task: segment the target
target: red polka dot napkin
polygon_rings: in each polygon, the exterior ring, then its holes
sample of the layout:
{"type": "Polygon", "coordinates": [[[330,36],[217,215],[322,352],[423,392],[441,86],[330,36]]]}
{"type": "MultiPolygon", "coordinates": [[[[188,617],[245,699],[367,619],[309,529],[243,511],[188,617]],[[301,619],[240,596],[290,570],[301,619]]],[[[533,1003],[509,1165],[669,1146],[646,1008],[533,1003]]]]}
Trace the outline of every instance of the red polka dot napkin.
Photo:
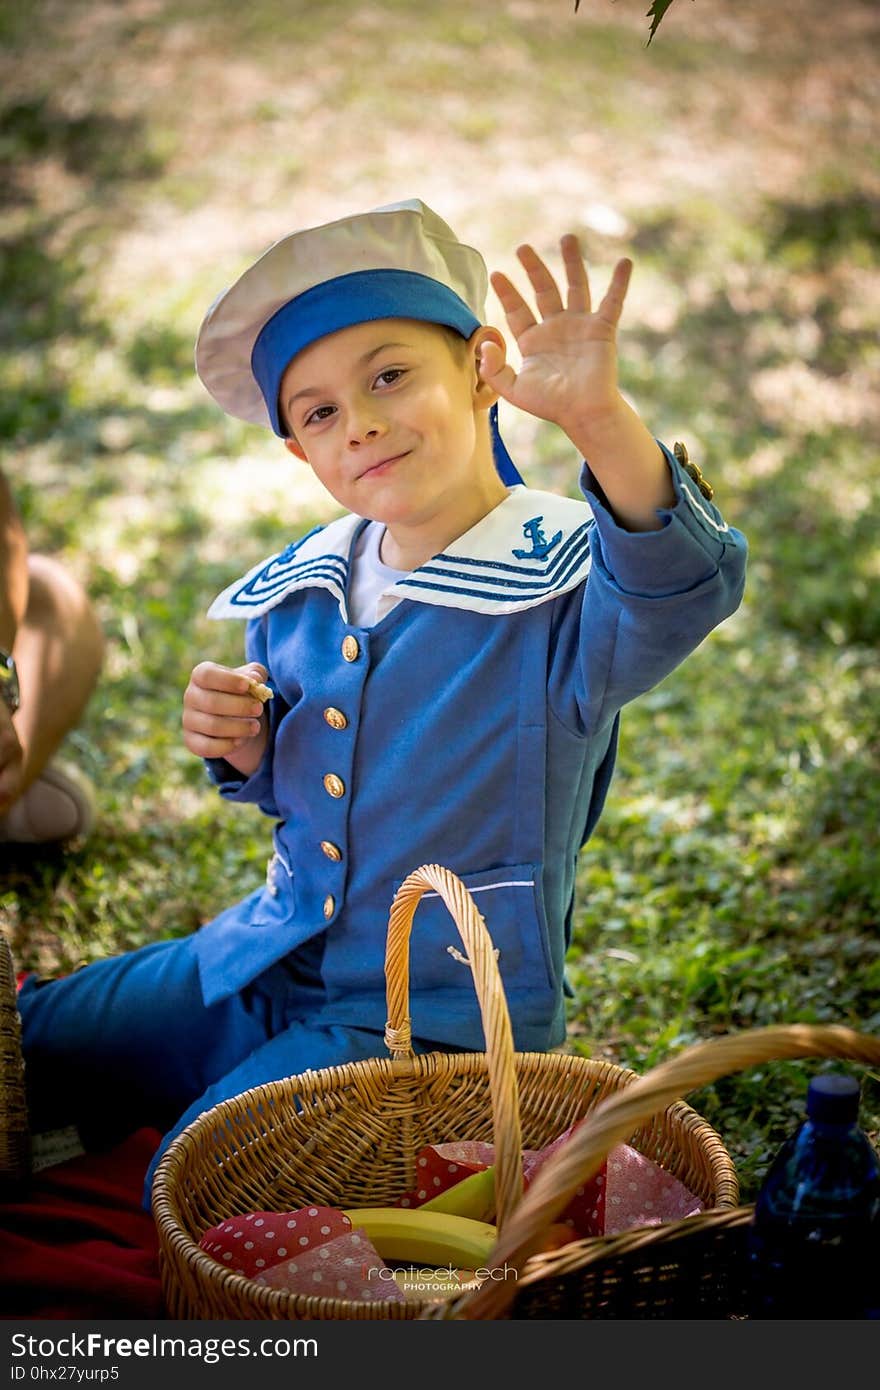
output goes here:
{"type": "Polygon", "coordinates": [[[397,1287],[386,1265],[364,1233],[353,1229],[350,1219],[337,1209],[313,1206],[285,1212],[257,1211],[229,1218],[204,1233],[199,1246],[224,1266],[270,1287],[297,1293],[351,1298],[403,1300],[405,1296],[397,1287]]]}
{"type": "MultiPolygon", "coordinates": [[[[397,1206],[416,1207],[447,1190],[473,1173],[484,1169],[494,1163],[494,1148],[491,1144],[474,1142],[458,1142],[424,1147],[417,1156],[418,1185],[398,1199],[397,1206]]],[[[604,1217],[604,1167],[600,1173],[580,1189],[558,1221],[571,1227],[573,1237],[602,1234],[604,1217]]],[[[523,1150],[523,1174],[525,1186],[529,1184],[542,1164],[569,1136],[570,1130],[540,1151],[523,1150]]]]}
{"type": "Polygon", "coordinates": [[[405,1301],[405,1295],[395,1282],[391,1271],[362,1231],[354,1230],[308,1249],[294,1259],[286,1259],[266,1270],[255,1281],[266,1286],[303,1294],[373,1301],[380,1300],[405,1301]]]}
{"type": "Polygon", "coordinates": [[[352,1232],[352,1223],[341,1211],[331,1208],[314,1206],[293,1211],[281,1212],[256,1211],[230,1218],[207,1231],[200,1241],[200,1247],[226,1267],[253,1278],[269,1267],[289,1257],[294,1257],[337,1236],[352,1232]]]}
{"type": "MultiPolygon", "coordinates": [[[[557,1221],[572,1228],[572,1239],[615,1234],[634,1226],[673,1221],[703,1209],[703,1204],[673,1176],[628,1145],[618,1145],[610,1153],[598,1172],[578,1189],[557,1221]]],[[[416,1207],[494,1162],[494,1147],[490,1144],[470,1141],[427,1146],[417,1156],[418,1185],[398,1199],[398,1206],[416,1207]]],[[[572,1136],[577,1123],[540,1150],[523,1150],[523,1178],[527,1188],[545,1162],[572,1136]]]]}
{"type": "MultiPolygon", "coordinates": [[[[268,1287],[341,1298],[404,1300],[405,1296],[364,1232],[355,1229],[341,1210],[312,1206],[286,1212],[253,1212],[229,1218],[205,1233],[199,1246],[220,1263],[268,1287]]],[[[573,1239],[619,1233],[632,1227],[677,1220],[703,1209],[703,1204],[673,1176],[628,1145],[614,1147],[599,1171],[578,1189],[557,1222],[570,1227],[573,1239]]],[[[395,1205],[416,1207],[494,1162],[494,1146],[482,1142],[464,1141],[423,1147],[417,1156],[417,1185],[399,1198],[395,1205]]],[[[523,1177],[527,1187],[550,1156],[571,1137],[575,1124],[541,1150],[523,1150],[523,1177]]]]}

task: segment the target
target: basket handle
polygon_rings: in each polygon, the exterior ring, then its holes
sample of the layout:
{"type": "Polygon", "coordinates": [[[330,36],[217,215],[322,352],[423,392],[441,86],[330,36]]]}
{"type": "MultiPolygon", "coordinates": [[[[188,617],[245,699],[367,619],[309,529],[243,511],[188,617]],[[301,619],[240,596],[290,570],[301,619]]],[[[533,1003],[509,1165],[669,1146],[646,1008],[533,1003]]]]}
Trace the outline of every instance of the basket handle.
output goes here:
{"type": "MultiPolygon", "coordinates": [[[[843,1026],[794,1024],[753,1029],[693,1045],[647,1072],[644,1076],[599,1103],[561,1148],[542,1166],[499,1239],[487,1262],[496,1267],[508,1266],[520,1272],[527,1259],[538,1249],[543,1233],[565,1207],[577,1189],[596,1172],[611,1149],[685,1093],[726,1075],[766,1061],[808,1057],[836,1058],[880,1065],[880,1039],[843,1026]]],[[[485,1281],[479,1288],[444,1306],[438,1316],[484,1319],[501,1318],[516,1293],[516,1281],[485,1281]]]]}
{"type": "Polygon", "coordinates": [[[496,1223],[499,1231],[505,1227],[522,1196],[521,1126],[511,1023],[492,942],[483,919],[468,889],[452,871],[433,863],[414,870],[399,887],[391,905],[387,937],[385,965],[387,1012],[385,1042],[394,1060],[414,1058],[409,1010],[409,939],[416,907],[425,892],[434,891],[441,897],[453,919],[464,944],[481,1013],[486,1048],[495,1148],[496,1223]]]}

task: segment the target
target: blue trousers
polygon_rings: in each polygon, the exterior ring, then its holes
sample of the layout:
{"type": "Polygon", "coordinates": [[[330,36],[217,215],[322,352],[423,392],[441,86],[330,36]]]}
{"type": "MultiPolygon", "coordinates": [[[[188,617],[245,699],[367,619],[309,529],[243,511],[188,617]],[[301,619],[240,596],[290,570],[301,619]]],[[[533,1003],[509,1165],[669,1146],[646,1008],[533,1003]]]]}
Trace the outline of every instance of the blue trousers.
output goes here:
{"type": "MultiPolygon", "coordinates": [[[[87,1149],[110,1145],[141,1125],[164,1130],[164,1139],[148,1171],[143,1202],[148,1209],[155,1166],[172,1139],[203,1111],[254,1086],[308,1070],[388,1055],[380,1032],[343,1026],[314,1026],[308,1021],[324,998],[315,950],[296,953],[267,971],[241,993],[208,1007],[203,1004],[192,937],[161,942],[90,965],[67,977],[47,982],[28,976],[18,994],[31,1126],[33,1132],[75,1124],[87,1149]]],[[[416,1051],[433,1050],[435,1044],[413,1042],[416,1051]]]]}

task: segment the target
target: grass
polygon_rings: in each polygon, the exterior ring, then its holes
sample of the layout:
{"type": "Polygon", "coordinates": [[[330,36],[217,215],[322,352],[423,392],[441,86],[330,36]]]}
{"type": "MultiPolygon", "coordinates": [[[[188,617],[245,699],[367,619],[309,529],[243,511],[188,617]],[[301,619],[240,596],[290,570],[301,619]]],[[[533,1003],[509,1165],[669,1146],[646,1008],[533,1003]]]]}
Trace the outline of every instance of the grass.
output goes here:
{"type": "MultiPolygon", "coordinates": [[[[209,601],[235,574],[337,510],[270,437],[219,414],[193,379],[190,351],[201,314],[219,288],[289,224],[417,192],[475,238],[502,269],[525,234],[552,252],[564,218],[580,230],[597,279],[619,254],[633,254],[637,269],[621,341],[623,385],[658,436],[684,439],[752,548],[745,605],[677,671],[625,713],[618,768],[604,818],[580,861],[572,953],[571,1045],[643,1069],[695,1039],[770,1022],[835,1021],[880,1030],[880,827],[877,531],[880,511],[876,410],[878,198],[870,135],[870,51],[811,0],[797,22],[754,2],[683,7],[645,52],[642,6],[569,6],[384,3],[378,6],[181,4],[57,5],[41,0],[27,29],[4,19],[7,63],[0,157],[0,325],[9,348],[0,362],[2,455],[35,548],[60,553],[89,586],[109,638],[104,677],[68,749],[100,787],[98,832],[71,853],[1,851],[0,912],[21,966],[53,971],[195,928],[262,881],[270,829],[257,810],[223,805],[179,740],[180,697],[195,659],[240,660],[240,630],[204,619],[209,601]],[[787,120],[791,84],[834,97],[827,129],[813,112],[800,137],[787,120]],[[621,238],[594,229],[591,202],[612,203],[632,230],[621,238]]],[[[799,1114],[813,1062],[752,1068],[689,1097],[723,1134],[750,1197],[774,1147],[799,1114]]],[[[553,428],[512,420],[508,440],[534,486],[575,492],[572,453],[553,428]]],[[[880,1078],[864,1075],[864,1123],[880,1130],[880,1078]]]]}

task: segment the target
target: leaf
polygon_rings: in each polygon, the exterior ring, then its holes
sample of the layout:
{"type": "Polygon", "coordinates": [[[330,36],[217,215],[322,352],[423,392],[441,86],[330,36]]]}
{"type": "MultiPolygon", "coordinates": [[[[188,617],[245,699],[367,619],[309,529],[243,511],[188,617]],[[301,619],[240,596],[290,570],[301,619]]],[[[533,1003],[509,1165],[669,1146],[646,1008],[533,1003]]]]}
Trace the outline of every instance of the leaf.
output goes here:
{"type": "MultiPolygon", "coordinates": [[[[652,21],[649,37],[646,46],[649,46],[659,25],[673,0],[653,0],[647,15],[652,21]]],[[[579,9],[580,0],[575,0],[574,7],[574,12],[577,13],[579,9]]]]}
{"type": "Polygon", "coordinates": [[[673,0],[654,0],[647,12],[647,16],[652,22],[648,41],[646,46],[649,46],[660,24],[673,0]]]}

